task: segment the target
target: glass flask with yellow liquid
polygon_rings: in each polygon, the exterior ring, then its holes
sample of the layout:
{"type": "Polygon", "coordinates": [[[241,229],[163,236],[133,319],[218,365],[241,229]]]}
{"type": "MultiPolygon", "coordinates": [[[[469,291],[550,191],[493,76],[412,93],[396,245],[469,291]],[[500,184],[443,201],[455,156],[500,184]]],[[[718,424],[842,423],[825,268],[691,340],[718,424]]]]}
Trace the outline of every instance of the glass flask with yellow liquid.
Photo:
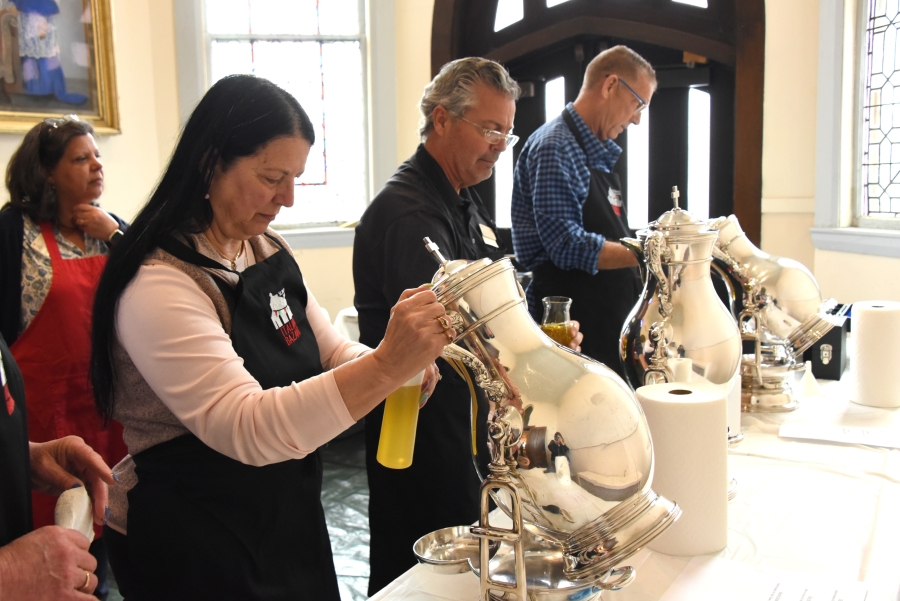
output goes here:
{"type": "Polygon", "coordinates": [[[550,338],[564,346],[568,346],[572,340],[570,316],[570,310],[572,301],[569,297],[555,296],[550,296],[542,299],[544,310],[541,327],[541,330],[550,338]]]}
{"type": "Polygon", "coordinates": [[[378,462],[385,467],[393,469],[406,469],[412,464],[415,442],[420,399],[422,395],[421,387],[424,376],[424,369],[386,398],[383,420],[376,457],[378,462]]]}

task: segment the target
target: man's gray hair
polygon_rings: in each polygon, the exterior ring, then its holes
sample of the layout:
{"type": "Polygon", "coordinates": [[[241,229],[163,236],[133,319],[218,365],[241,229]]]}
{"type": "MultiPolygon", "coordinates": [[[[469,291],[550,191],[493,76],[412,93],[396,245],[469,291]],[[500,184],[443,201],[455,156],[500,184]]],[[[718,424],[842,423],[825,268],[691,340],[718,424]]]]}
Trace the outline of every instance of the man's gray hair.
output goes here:
{"type": "Polygon", "coordinates": [[[433,112],[437,106],[443,106],[447,111],[456,116],[461,116],[475,104],[475,88],[477,84],[484,84],[510,97],[513,101],[517,101],[520,95],[520,88],[503,66],[494,61],[476,57],[469,57],[450,62],[443,66],[438,74],[425,88],[420,103],[421,118],[419,130],[420,136],[423,141],[433,128],[433,112]]]}
{"type": "Polygon", "coordinates": [[[635,80],[642,75],[646,78],[655,91],[657,83],[655,70],[646,60],[630,48],[619,45],[601,52],[588,64],[581,89],[590,89],[601,83],[611,74],[635,80]]]}

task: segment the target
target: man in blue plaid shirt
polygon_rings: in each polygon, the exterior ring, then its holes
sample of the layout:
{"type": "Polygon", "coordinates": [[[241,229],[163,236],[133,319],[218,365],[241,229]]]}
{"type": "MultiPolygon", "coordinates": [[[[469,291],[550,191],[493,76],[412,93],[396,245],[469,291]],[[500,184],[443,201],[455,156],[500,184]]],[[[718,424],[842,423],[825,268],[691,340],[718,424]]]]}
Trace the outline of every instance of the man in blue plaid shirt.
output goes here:
{"type": "Polygon", "coordinates": [[[531,314],[539,322],[543,311],[540,299],[551,295],[572,297],[571,318],[580,321],[583,334],[582,352],[622,374],[618,348],[622,327],[639,294],[640,284],[636,257],[616,240],[630,235],[618,176],[611,172],[622,150],[614,141],[632,122],[637,125],[656,88],[656,75],[649,63],[627,47],[617,46],[600,53],[588,65],[578,99],[567,105],[563,113],[531,134],[516,164],[512,203],[512,233],[516,259],[534,275],[526,293],[531,314]]]}

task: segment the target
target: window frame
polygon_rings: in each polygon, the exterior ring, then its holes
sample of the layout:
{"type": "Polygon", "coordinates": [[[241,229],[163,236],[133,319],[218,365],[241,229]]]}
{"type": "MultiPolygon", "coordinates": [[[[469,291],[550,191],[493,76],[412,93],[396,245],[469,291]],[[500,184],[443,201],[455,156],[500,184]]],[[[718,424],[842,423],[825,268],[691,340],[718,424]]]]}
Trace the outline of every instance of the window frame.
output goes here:
{"type": "Polygon", "coordinates": [[[876,219],[861,217],[862,108],[865,85],[865,59],[864,38],[868,17],[868,0],[819,0],[819,52],[817,106],[816,200],[814,226],[810,231],[815,249],[822,250],[900,258],[900,229],[871,227],[876,219]],[[855,42],[851,52],[845,54],[845,44],[855,42]],[[841,154],[844,147],[850,148],[849,158],[841,154]]]}
{"type": "MultiPolygon", "coordinates": [[[[360,26],[360,40],[363,80],[364,124],[366,151],[366,205],[370,203],[380,185],[389,178],[396,168],[397,141],[396,122],[396,69],[394,63],[395,0],[377,0],[377,12],[371,0],[357,0],[359,4],[360,26]],[[375,139],[379,145],[377,153],[373,146],[375,139]]],[[[209,51],[212,37],[206,31],[204,15],[204,0],[179,0],[174,6],[179,113],[182,127],[209,86],[210,62],[209,51]]],[[[309,227],[277,228],[292,248],[320,248],[353,246],[354,227],[309,227]]],[[[329,39],[337,37],[344,40],[348,36],[320,36],[329,39]]],[[[293,38],[307,38],[311,36],[287,36],[293,38]]],[[[218,40],[229,36],[215,35],[218,40]]]]}

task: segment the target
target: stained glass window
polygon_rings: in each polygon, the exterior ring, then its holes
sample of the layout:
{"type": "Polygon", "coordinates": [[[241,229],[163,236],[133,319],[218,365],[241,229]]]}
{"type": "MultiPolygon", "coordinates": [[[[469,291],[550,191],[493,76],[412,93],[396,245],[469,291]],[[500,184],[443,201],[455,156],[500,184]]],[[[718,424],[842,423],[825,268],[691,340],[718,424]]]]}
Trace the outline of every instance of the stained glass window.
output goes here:
{"type": "Polygon", "coordinates": [[[367,143],[363,70],[362,0],[205,0],[209,60],[210,84],[230,74],[252,74],[269,79],[296,97],[313,122],[316,138],[303,175],[296,183],[294,207],[283,207],[276,221],[277,225],[325,224],[358,220],[367,203],[367,143]]]}
{"type": "Polygon", "coordinates": [[[900,218],[900,136],[900,92],[896,92],[900,86],[900,46],[897,39],[900,22],[897,0],[870,0],[867,25],[866,82],[863,112],[863,126],[861,186],[862,190],[861,216],[888,218],[900,218]]]}

